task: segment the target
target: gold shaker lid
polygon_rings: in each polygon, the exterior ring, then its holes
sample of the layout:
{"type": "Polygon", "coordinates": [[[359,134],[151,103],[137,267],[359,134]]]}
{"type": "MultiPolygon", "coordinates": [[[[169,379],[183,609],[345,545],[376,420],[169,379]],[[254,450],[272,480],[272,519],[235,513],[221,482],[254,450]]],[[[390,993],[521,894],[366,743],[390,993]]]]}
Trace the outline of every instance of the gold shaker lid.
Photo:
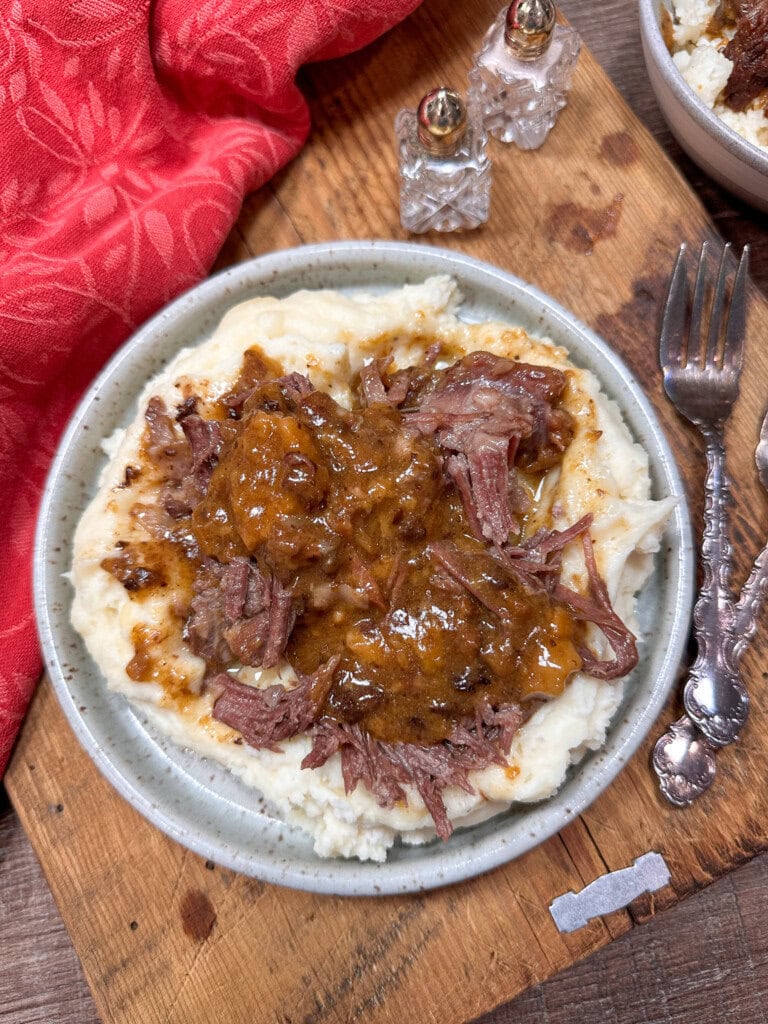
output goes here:
{"type": "Polygon", "coordinates": [[[442,86],[432,90],[423,97],[417,110],[418,138],[427,151],[435,155],[448,155],[457,149],[464,137],[467,125],[467,114],[466,105],[458,93],[446,86],[442,86]]]}
{"type": "Polygon", "coordinates": [[[550,44],[556,21],[556,6],[553,0],[514,0],[507,9],[504,41],[516,58],[522,60],[535,60],[545,52],[550,44]]]}

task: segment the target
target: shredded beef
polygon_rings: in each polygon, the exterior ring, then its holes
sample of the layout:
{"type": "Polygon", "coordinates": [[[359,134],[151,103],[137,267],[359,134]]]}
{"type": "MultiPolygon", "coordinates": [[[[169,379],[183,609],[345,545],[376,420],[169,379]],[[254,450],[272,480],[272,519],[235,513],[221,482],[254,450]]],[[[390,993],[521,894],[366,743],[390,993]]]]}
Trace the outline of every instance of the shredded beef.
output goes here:
{"type": "Polygon", "coordinates": [[[217,720],[239,731],[250,745],[258,749],[278,750],[277,744],[309,729],[319,713],[331,684],[338,658],[333,658],[311,675],[300,677],[298,684],[292,689],[277,685],[262,689],[240,683],[226,673],[220,673],[207,682],[207,686],[216,696],[213,713],[217,720]]]}
{"type": "Polygon", "coordinates": [[[269,630],[269,617],[266,611],[262,614],[258,614],[251,618],[240,619],[225,630],[225,637],[234,658],[243,664],[253,666],[261,664],[269,630]]]}
{"type": "Polygon", "coordinates": [[[178,520],[190,515],[194,508],[206,493],[212,471],[218,459],[223,443],[220,424],[213,420],[206,420],[193,412],[188,412],[180,421],[187,447],[186,458],[187,471],[182,479],[171,479],[164,486],[161,493],[161,502],[170,516],[178,520]]]}
{"type": "Polygon", "coordinates": [[[162,398],[151,397],[145,415],[148,428],[146,446],[148,456],[162,473],[165,481],[161,491],[160,502],[170,517],[176,521],[189,515],[206,491],[212,470],[222,447],[221,426],[214,420],[205,420],[194,412],[198,400],[194,396],[185,400],[179,408],[175,419],[180,423],[183,432],[180,436],[174,422],[162,398]]]}
{"type": "Polygon", "coordinates": [[[206,559],[199,570],[194,585],[194,593],[183,635],[194,653],[211,663],[223,665],[236,660],[246,666],[271,668],[277,664],[285,649],[295,618],[293,595],[277,579],[264,575],[256,564],[240,556],[225,566],[213,559],[206,559]]]}
{"type": "Polygon", "coordinates": [[[148,427],[146,448],[148,457],[162,472],[165,479],[169,481],[179,481],[190,472],[191,464],[189,449],[184,439],[177,434],[174,422],[163,399],[156,396],[150,399],[145,414],[145,419],[148,427]]]}
{"type": "Polygon", "coordinates": [[[213,420],[205,420],[195,413],[191,413],[183,418],[181,423],[184,434],[189,444],[192,460],[192,473],[196,487],[202,497],[205,493],[209,484],[211,473],[220,453],[223,444],[220,424],[213,420]]]}
{"type": "Polygon", "coordinates": [[[222,404],[227,408],[231,418],[239,419],[244,405],[253,394],[257,388],[251,387],[226,394],[221,399],[222,404]]]}
{"type": "Polygon", "coordinates": [[[403,786],[409,784],[416,788],[434,821],[437,835],[444,840],[449,838],[453,830],[443,799],[443,791],[449,787],[458,787],[469,793],[475,793],[468,774],[496,764],[504,765],[514,735],[525,718],[519,705],[507,705],[495,710],[486,704],[478,710],[476,718],[457,725],[448,741],[430,746],[402,743],[385,743],[374,739],[356,726],[324,718],[311,727],[312,749],[302,762],[302,768],[318,768],[339,750],[346,793],[351,793],[361,781],[383,807],[391,807],[398,800],[407,799],[403,786]]]}
{"type": "Polygon", "coordinates": [[[582,670],[593,677],[606,680],[616,679],[629,673],[638,663],[637,640],[614,610],[604,581],[597,568],[589,529],[592,524],[592,515],[587,515],[565,531],[540,531],[521,546],[494,553],[513,574],[523,574],[529,582],[534,578],[543,579],[552,599],[568,608],[576,619],[594,624],[605,634],[615,654],[612,659],[601,661],[587,647],[579,646],[579,654],[582,659],[582,670]],[[560,564],[563,548],[575,538],[581,539],[591,594],[587,597],[559,583],[560,564]]]}
{"type": "Polygon", "coordinates": [[[222,664],[234,659],[224,634],[229,623],[224,611],[220,588],[223,567],[212,560],[207,560],[198,571],[194,586],[195,595],[190,604],[190,614],[184,626],[184,638],[194,653],[208,662],[222,664]]]}
{"type": "Polygon", "coordinates": [[[188,416],[196,412],[198,400],[197,396],[190,396],[177,406],[176,421],[180,422],[188,416]]]}
{"type": "MultiPolygon", "coordinates": [[[[240,556],[224,567],[221,574],[220,587],[224,602],[224,612],[230,623],[235,621],[243,616],[245,607],[249,592],[249,584],[253,587],[250,561],[240,556]]],[[[248,615],[253,615],[258,607],[251,611],[248,615]]],[[[263,579],[259,573],[259,584],[263,579]]],[[[269,604],[266,600],[263,605],[269,604]]]]}
{"type": "MultiPolygon", "coordinates": [[[[284,400],[295,406],[314,391],[314,386],[305,375],[295,372],[275,379],[274,383],[278,386],[284,400]]],[[[229,411],[231,417],[239,419],[247,402],[258,390],[258,383],[252,381],[245,386],[238,387],[234,390],[222,396],[220,400],[229,411]]]]}
{"type": "Polygon", "coordinates": [[[509,574],[532,590],[547,590],[551,595],[559,577],[562,553],[567,544],[586,533],[592,525],[593,517],[588,514],[564,531],[551,531],[541,530],[518,546],[507,545],[501,549],[494,549],[491,554],[509,574]]]}
{"type": "MultiPolygon", "coordinates": [[[[512,577],[532,593],[548,591],[552,596],[559,577],[562,550],[568,543],[587,532],[592,522],[592,515],[587,515],[565,531],[540,531],[519,546],[506,545],[502,548],[490,549],[485,556],[507,575],[512,577]]],[[[507,613],[502,601],[494,601],[494,590],[477,582],[477,556],[461,550],[449,542],[438,542],[429,546],[430,556],[457,582],[462,586],[479,602],[500,618],[507,613]]],[[[601,611],[599,618],[605,618],[601,611]]]]}
{"type": "MultiPolygon", "coordinates": [[[[487,353],[472,353],[447,370],[435,387],[425,389],[416,411],[407,414],[405,419],[426,434],[434,433],[440,445],[454,455],[446,462],[446,468],[460,491],[470,523],[476,532],[479,525],[480,536],[501,547],[518,528],[510,503],[510,469],[526,444],[525,464],[538,469],[548,445],[561,452],[570,440],[570,418],[565,411],[551,408],[565,387],[565,375],[559,370],[518,363],[487,353]]],[[[517,508],[522,512],[523,494],[514,481],[512,487],[517,508]]]]}
{"type": "Polygon", "coordinates": [[[296,613],[291,592],[282,586],[279,580],[274,579],[272,583],[271,600],[269,611],[269,625],[260,662],[263,667],[268,668],[275,666],[279,660],[286,646],[296,618],[296,613]]]}
{"type": "Polygon", "coordinates": [[[303,400],[311,395],[315,390],[314,386],[306,376],[297,372],[294,372],[290,374],[277,379],[277,383],[280,387],[286,399],[296,405],[300,404],[303,400]]]}
{"type": "Polygon", "coordinates": [[[614,652],[614,658],[600,662],[588,648],[581,648],[579,652],[583,662],[583,671],[599,679],[610,680],[626,675],[638,664],[638,654],[635,637],[613,609],[606,586],[597,569],[591,537],[587,531],[581,534],[590,588],[590,598],[586,597],[560,584],[555,585],[553,597],[568,607],[577,619],[597,625],[606,636],[614,652]]]}
{"type": "Polygon", "coordinates": [[[360,380],[362,392],[366,402],[369,406],[375,403],[386,403],[398,408],[406,399],[412,379],[412,372],[408,370],[402,370],[387,378],[385,384],[385,373],[389,360],[382,357],[363,366],[360,371],[360,380]]]}
{"type": "Polygon", "coordinates": [[[742,111],[768,87],[768,0],[748,0],[739,5],[735,34],[724,50],[724,55],[735,63],[725,87],[724,98],[727,105],[734,111],[742,111]]]}
{"type": "Polygon", "coordinates": [[[263,690],[239,683],[226,673],[220,673],[207,682],[207,686],[216,696],[213,713],[217,720],[239,731],[250,745],[258,749],[277,750],[280,742],[310,729],[312,748],[302,762],[302,769],[318,768],[339,750],[346,793],[351,793],[361,781],[383,807],[390,807],[398,800],[406,799],[405,784],[415,786],[435,822],[437,834],[446,840],[453,830],[443,800],[443,791],[453,785],[473,794],[469,773],[496,764],[504,764],[514,736],[525,718],[520,705],[506,705],[494,710],[486,704],[479,708],[475,718],[458,724],[447,742],[430,746],[376,741],[357,726],[324,718],[315,720],[329,690],[338,659],[334,658],[310,676],[301,676],[293,690],[277,685],[263,690]]]}
{"type": "Polygon", "coordinates": [[[387,393],[382,378],[382,364],[385,360],[375,360],[361,367],[360,374],[362,392],[368,405],[378,402],[384,403],[388,401],[387,393]]]}
{"type": "Polygon", "coordinates": [[[445,461],[445,470],[454,483],[461,497],[466,516],[473,534],[479,540],[483,540],[483,529],[474,502],[468,462],[466,455],[462,454],[452,454],[445,461]]]}
{"type": "Polygon", "coordinates": [[[502,620],[506,614],[506,608],[501,598],[495,599],[494,588],[481,585],[473,579],[472,566],[476,560],[476,556],[462,551],[450,542],[438,542],[429,546],[428,551],[431,558],[438,563],[447,574],[463,586],[475,600],[502,620]]]}

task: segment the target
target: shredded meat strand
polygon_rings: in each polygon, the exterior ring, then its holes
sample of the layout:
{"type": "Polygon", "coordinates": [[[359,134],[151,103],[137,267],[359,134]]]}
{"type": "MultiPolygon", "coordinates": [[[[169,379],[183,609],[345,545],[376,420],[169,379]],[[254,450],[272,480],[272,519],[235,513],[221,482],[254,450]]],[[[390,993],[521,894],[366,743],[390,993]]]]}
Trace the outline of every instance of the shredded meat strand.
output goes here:
{"type": "Polygon", "coordinates": [[[386,377],[386,370],[390,361],[385,358],[373,360],[360,368],[360,383],[363,396],[368,406],[378,403],[386,403],[398,408],[404,401],[408,394],[412,375],[410,370],[403,370],[399,371],[391,377],[386,377]]]}
{"type": "Polygon", "coordinates": [[[214,717],[222,723],[238,730],[249,744],[257,749],[279,750],[279,743],[309,729],[315,720],[331,686],[333,674],[338,663],[338,656],[327,662],[311,675],[300,677],[297,685],[290,690],[280,685],[262,689],[240,683],[226,673],[217,674],[206,685],[215,694],[214,717]]]}
{"type": "Polygon", "coordinates": [[[262,573],[254,562],[239,556],[225,566],[212,559],[206,559],[196,578],[189,616],[185,625],[184,636],[194,653],[211,663],[223,665],[234,660],[246,666],[269,668],[277,665],[285,649],[295,620],[296,610],[292,593],[276,579],[262,573]]]}
{"type": "Polygon", "coordinates": [[[596,678],[606,680],[616,679],[629,673],[637,664],[639,658],[635,637],[613,609],[605,583],[599,573],[596,565],[592,541],[589,532],[581,534],[590,588],[590,598],[586,597],[560,584],[555,585],[553,596],[571,610],[575,617],[598,626],[606,636],[614,652],[614,658],[602,661],[598,660],[590,650],[582,647],[579,652],[583,662],[583,671],[596,678]]]}
{"type": "Polygon", "coordinates": [[[768,86],[768,0],[747,0],[739,4],[735,34],[724,50],[724,55],[735,63],[725,87],[724,100],[733,111],[744,111],[768,86]]]}
{"type": "Polygon", "coordinates": [[[455,786],[471,794],[475,792],[469,777],[470,772],[481,770],[495,764],[503,765],[514,735],[524,720],[524,715],[519,705],[507,705],[495,710],[484,704],[473,719],[457,725],[448,741],[429,747],[403,743],[383,743],[362,732],[358,726],[322,719],[311,730],[313,747],[302,763],[302,768],[320,768],[336,751],[340,752],[345,791],[349,794],[362,782],[384,808],[391,807],[397,801],[407,798],[403,786],[410,784],[416,788],[434,822],[437,835],[446,841],[454,831],[443,800],[444,789],[455,786]]]}
{"type": "Polygon", "coordinates": [[[519,523],[513,514],[510,491],[514,494],[514,504],[519,511],[525,511],[525,496],[511,471],[519,452],[525,451],[525,460],[538,468],[546,468],[548,449],[561,451],[570,438],[570,418],[563,412],[552,407],[565,388],[566,376],[559,370],[518,363],[487,353],[472,353],[445,372],[438,384],[421,395],[416,410],[406,413],[406,420],[425,434],[435,434],[439,444],[451,454],[445,467],[459,490],[473,533],[499,547],[508,542],[510,534],[519,532],[519,523]]]}

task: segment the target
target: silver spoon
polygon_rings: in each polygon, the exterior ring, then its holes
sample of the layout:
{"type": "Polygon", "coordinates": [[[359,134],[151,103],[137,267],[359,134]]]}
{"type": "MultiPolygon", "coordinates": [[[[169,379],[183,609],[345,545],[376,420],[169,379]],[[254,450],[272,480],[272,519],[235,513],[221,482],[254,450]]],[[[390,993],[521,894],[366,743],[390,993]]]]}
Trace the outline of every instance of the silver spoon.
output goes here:
{"type": "MultiPolygon", "coordinates": [[[[655,746],[652,760],[662,791],[669,801],[677,806],[684,807],[689,805],[709,788],[716,774],[715,757],[716,747],[705,739],[688,716],[684,715],[671,725],[655,746]]],[[[736,606],[732,631],[727,648],[727,657],[736,670],[744,653],[755,634],[759,613],[768,590],[768,542],[757,557],[736,606]]],[[[755,456],[759,479],[764,489],[768,492],[768,412],[762,422],[760,437],[755,456]]]]}

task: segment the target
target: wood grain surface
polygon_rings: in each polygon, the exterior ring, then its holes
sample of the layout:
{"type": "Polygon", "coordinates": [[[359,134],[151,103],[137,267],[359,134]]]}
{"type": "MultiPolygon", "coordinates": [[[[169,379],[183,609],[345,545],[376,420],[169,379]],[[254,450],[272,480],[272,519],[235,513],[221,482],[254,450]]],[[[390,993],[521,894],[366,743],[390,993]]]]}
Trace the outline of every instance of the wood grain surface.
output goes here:
{"type": "MultiPolygon", "coordinates": [[[[116,797],[78,748],[46,686],[41,689],[8,778],[9,790],[47,872],[105,1021],[369,1020],[464,1021],[557,970],[765,848],[766,798],[748,781],[763,774],[765,718],[759,707],[743,743],[722,757],[723,784],[695,810],[682,815],[660,804],[647,768],[647,746],[597,804],[567,832],[509,867],[445,892],[405,900],[339,901],[272,889],[204,864],[163,838],[116,797]],[[673,870],[673,889],[569,937],[558,936],[545,909],[552,896],[629,861],[652,846],[663,851],[673,870]]],[[[545,150],[532,155],[495,147],[496,177],[492,223],[472,236],[436,239],[513,269],[560,298],[613,342],[648,385],[678,449],[694,504],[700,502],[700,448],[658,397],[654,342],[656,310],[673,251],[681,239],[696,241],[712,233],[699,205],[587,56],[581,62],[575,96],[545,150]],[[585,233],[609,207],[618,211],[618,231],[585,247],[585,233]]],[[[390,126],[395,110],[442,77],[457,81],[495,6],[475,0],[461,5],[429,0],[413,20],[358,56],[312,69],[305,79],[317,128],[308,149],[273,185],[247,202],[225,260],[305,241],[336,237],[399,237],[390,126]],[[444,53],[446,31],[462,44],[444,53]]],[[[732,471],[740,484],[736,532],[742,574],[768,519],[750,462],[767,360],[753,343],[744,390],[731,433],[732,471]]],[[[750,334],[757,339],[768,325],[765,306],[754,301],[750,334]]],[[[744,925],[735,938],[765,963],[755,936],[744,925]]],[[[583,1006],[607,1006],[574,984],[570,998],[583,1006]]],[[[763,228],[740,218],[734,205],[737,238],[763,228]]],[[[752,654],[747,670],[756,681],[765,647],[752,654]]],[[[758,995],[741,1019],[757,1021],[758,995]]],[[[488,1020],[522,1019],[513,1008],[488,1020]]],[[[648,940],[628,936],[612,950],[648,940]]],[[[618,3],[605,16],[618,18],[618,3]]]]}

